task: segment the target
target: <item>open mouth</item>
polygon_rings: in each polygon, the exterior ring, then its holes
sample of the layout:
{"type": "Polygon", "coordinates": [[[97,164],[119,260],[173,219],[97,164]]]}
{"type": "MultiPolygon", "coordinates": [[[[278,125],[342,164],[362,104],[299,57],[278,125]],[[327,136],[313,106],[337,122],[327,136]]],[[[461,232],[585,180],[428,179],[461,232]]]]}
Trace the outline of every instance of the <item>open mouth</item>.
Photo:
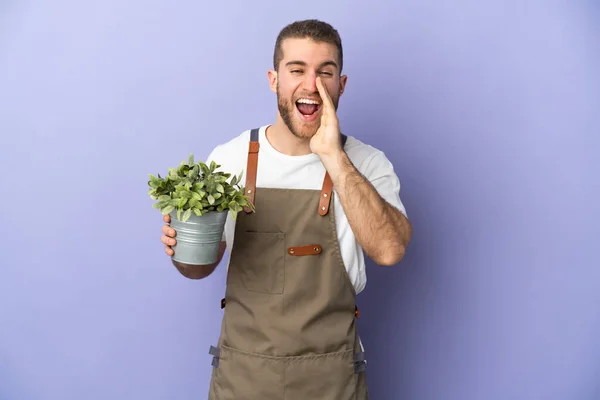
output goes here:
{"type": "Polygon", "coordinates": [[[312,99],[301,98],[296,102],[296,106],[299,112],[303,117],[308,118],[315,116],[322,106],[320,101],[312,99]]]}

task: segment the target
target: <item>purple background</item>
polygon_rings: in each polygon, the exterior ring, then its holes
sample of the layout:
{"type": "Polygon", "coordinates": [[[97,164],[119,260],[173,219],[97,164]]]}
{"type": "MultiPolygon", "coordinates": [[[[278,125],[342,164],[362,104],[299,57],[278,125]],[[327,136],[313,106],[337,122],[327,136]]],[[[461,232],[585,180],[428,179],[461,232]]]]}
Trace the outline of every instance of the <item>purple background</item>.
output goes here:
{"type": "Polygon", "coordinates": [[[205,399],[211,370],[207,348],[218,339],[225,268],[203,281],[186,280],[171,266],[159,241],[161,218],[147,195],[147,174],[161,172],[187,158],[190,152],[202,159],[216,145],[248,129],[273,121],[276,97],[269,91],[266,75],[277,31],[291,21],[315,16],[333,23],[342,33],[349,82],[339,110],[344,131],[386,151],[402,181],[402,195],[416,232],[404,263],[388,270],[369,264],[367,289],[360,297],[363,339],[368,350],[371,393],[376,400],[591,400],[600,398],[600,277],[598,257],[598,157],[600,125],[600,11],[595,2],[499,1],[448,2],[413,0],[370,3],[362,1],[226,2],[111,0],[88,2],[71,0],[60,2],[4,1],[0,4],[1,259],[0,280],[0,400],[205,399]]]}

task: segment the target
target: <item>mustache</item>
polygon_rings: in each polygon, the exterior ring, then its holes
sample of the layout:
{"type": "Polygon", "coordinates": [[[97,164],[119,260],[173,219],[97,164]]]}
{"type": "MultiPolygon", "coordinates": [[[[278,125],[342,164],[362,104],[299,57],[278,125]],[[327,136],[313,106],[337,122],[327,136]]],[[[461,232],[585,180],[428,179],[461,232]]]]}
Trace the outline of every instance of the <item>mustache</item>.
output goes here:
{"type": "Polygon", "coordinates": [[[297,94],[294,96],[296,99],[305,98],[318,100],[317,99],[321,100],[321,95],[317,92],[304,92],[306,93],[297,94]]]}

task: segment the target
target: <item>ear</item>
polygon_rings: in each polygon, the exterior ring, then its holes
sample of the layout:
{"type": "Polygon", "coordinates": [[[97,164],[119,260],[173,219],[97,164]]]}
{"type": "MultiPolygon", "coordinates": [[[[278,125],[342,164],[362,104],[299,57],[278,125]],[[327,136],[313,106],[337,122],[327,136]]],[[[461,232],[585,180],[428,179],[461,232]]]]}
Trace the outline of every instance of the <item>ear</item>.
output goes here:
{"type": "Polygon", "coordinates": [[[340,97],[344,92],[347,81],[347,75],[343,75],[341,76],[340,77],[340,97]]]}
{"type": "Polygon", "coordinates": [[[278,78],[277,71],[273,70],[269,70],[268,73],[269,85],[272,92],[277,93],[277,80],[278,78]]]}

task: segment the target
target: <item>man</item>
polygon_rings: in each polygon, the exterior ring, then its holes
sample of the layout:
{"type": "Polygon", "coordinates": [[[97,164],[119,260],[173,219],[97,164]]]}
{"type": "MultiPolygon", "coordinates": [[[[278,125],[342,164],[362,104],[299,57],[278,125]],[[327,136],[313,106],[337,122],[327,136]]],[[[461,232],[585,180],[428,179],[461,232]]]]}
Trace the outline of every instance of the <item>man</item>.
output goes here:
{"type": "MultiPolygon", "coordinates": [[[[278,112],[274,124],[250,130],[215,148],[209,157],[228,171],[244,171],[246,192],[255,206],[255,212],[239,212],[235,221],[228,216],[218,262],[212,265],[184,265],[174,262],[181,274],[193,280],[208,277],[220,262],[226,247],[231,248],[225,297],[222,302],[224,314],[219,343],[209,350],[214,360],[209,399],[294,400],[323,399],[329,400],[368,399],[364,352],[358,335],[355,297],[366,285],[364,252],[377,264],[390,266],[402,260],[411,235],[411,228],[399,197],[400,184],[391,164],[382,152],[355,139],[341,134],[336,111],[348,77],[342,74],[343,58],[341,40],[336,30],[328,24],[314,20],[291,23],[281,31],[276,41],[273,70],[268,71],[270,87],[277,94],[278,112]]],[[[176,234],[167,214],[161,240],[169,257],[173,254],[176,234]]]]}

